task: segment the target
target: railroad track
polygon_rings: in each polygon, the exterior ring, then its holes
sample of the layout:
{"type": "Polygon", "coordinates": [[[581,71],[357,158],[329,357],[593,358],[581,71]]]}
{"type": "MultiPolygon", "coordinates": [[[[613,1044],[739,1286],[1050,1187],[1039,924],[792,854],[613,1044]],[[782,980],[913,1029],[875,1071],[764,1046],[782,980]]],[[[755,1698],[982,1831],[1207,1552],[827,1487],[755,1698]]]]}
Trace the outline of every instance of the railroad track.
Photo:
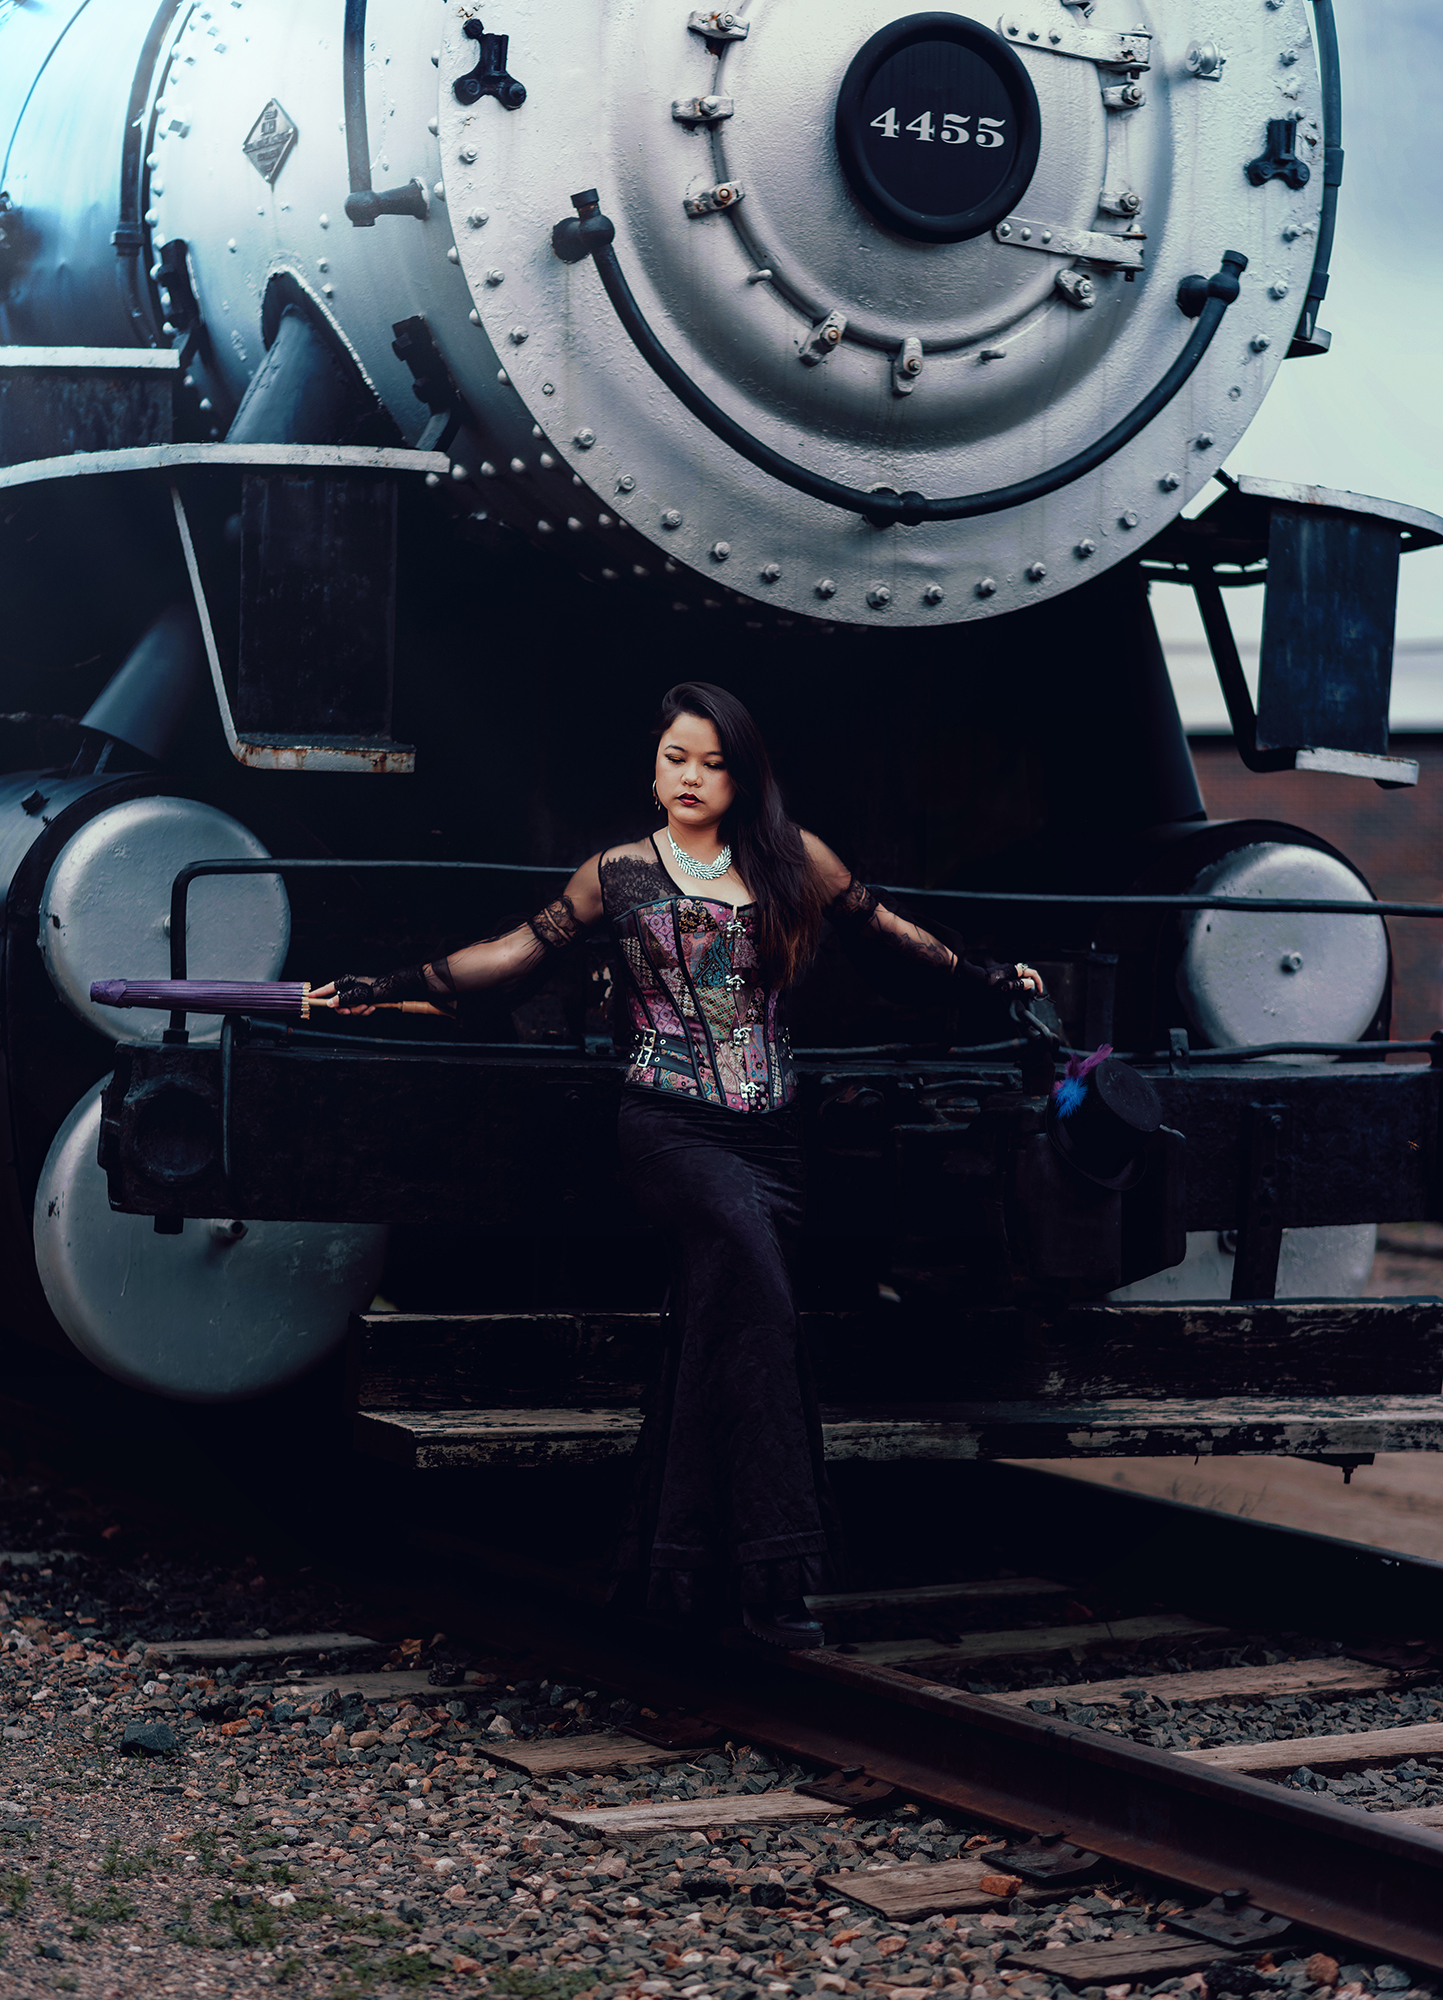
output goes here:
{"type": "MultiPolygon", "coordinates": [[[[891,1584],[817,1600],[831,1643],[821,1651],[787,1656],[702,1643],[638,1619],[601,1615],[584,1571],[493,1549],[399,1474],[383,1495],[394,1514],[389,1545],[355,1562],[356,1483],[306,1523],[307,1551],[394,1619],[443,1628],[463,1644],[545,1662],[550,1678],[616,1690],[658,1716],[659,1745],[608,1732],[536,1735],[487,1744],[489,1756],[534,1778],[533,1810],[591,1841],[631,1843],[746,1824],[864,1824],[884,1789],[995,1836],[978,1855],[812,1870],[819,1891],[897,1924],[1068,1904],[1089,1880],[1165,1882],[1174,1896],[1168,1930],[1097,1960],[1098,1943],[1047,1953],[1047,1974],[1075,1984],[1149,1983],[1203,1964],[1238,1968],[1222,1990],[1253,1991],[1259,1954],[1292,1937],[1339,1940],[1371,1957],[1443,1972],[1443,1651],[1443,1566],[1005,1466],[925,1476],[915,1467],[880,1512],[866,1567],[886,1579],[885,1548],[925,1568],[975,1542],[983,1569],[1001,1546],[1017,1573],[891,1584]],[[745,1798],[719,1789],[695,1758],[741,1742],[764,1747],[819,1779],[822,1795],[786,1784],[745,1798]],[[1363,1785],[1410,1789],[1365,1812],[1328,1788],[1361,1773],[1363,1785]],[[602,1802],[597,1785],[620,1769],[639,1781],[660,1768],[645,1798],[602,1802]],[[1236,1907],[1197,1913],[1219,1896],[1236,1907]]],[[[380,1698],[334,1671],[296,1683],[292,1701],[329,1689],[380,1698]]],[[[538,1512],[532,1542],[560,1547],[556,1520],[538,1512]]],[[[396,1698],[425,1676],[388,1675],[381,1684],[396,1698]]],[[[1025,1974],[1028,1953],[1011,1951],[1007,1965],[1025,1974]]]]}

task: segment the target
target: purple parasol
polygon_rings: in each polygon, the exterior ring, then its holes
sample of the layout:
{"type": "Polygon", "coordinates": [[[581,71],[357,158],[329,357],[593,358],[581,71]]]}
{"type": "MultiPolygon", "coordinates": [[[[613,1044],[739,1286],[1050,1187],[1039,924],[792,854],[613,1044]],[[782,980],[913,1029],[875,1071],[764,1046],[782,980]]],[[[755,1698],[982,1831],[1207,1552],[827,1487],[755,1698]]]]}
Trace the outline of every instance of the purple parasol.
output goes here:
{"type": "Polygon", "coordinates": [[[118,1008],[140,1008],[213,1014],[266,1012],[308,1018],[310,1007],[308,982],[236,982],[193,980],[130,980],[114,979],[94,982],[89,990],[93,1002],[118,1008]]]}

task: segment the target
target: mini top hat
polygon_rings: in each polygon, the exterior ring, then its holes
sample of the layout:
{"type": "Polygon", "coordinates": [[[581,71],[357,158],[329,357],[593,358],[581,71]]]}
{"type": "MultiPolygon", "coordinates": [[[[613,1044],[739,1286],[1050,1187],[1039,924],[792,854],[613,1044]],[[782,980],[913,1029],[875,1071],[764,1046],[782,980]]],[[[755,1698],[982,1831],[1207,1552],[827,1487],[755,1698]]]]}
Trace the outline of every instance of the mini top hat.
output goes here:
{"type": "Polygon", "coordinates": [[[1136,1185],[1145,1174],[1147,1141],[1162,1125],[1162,1105],[1149,1082],[1104,1046],[1090,1057],[1070,1057],[1063,1079],[1055,1085],[1047,1109],[1046,1130],[1056,1150],[1073,1168],[1100,1187],[1121,1192],[1136,1185]]]}

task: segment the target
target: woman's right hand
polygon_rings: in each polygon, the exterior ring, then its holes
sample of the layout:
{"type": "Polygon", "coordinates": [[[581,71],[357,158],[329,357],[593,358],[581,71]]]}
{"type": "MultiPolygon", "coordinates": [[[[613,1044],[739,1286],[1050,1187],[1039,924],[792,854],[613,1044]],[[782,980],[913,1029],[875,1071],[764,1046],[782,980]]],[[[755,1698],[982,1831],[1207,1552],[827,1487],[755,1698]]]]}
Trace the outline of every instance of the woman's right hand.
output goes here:
{"type": "Polygon", "coordinates": [[[341,1004],[336,997],[340,985],[353,986],[365,984],[351,976],[342,975],[339,981],[333,980],[321,986],[312,988],[309,996],[312,1002],[327,1002],[336,999],[336,1004],[327,1010],[340,1014],[364,1016],[376,1011],[370,1004],[350,1005],[341,1004]]]}

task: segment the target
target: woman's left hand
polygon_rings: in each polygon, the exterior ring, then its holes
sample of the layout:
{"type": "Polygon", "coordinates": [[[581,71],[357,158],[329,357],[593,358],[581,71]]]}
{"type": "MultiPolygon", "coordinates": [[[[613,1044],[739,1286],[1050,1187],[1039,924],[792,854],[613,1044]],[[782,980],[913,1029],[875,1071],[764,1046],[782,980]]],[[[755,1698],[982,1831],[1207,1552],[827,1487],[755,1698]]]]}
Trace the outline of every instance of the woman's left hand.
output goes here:
{"type": "Polygon", "coordinates": [[[1046,988],[1040,974],[1034,969],[1024,963],[1016,963],[1015,970],[1023,992],[1033,996],[1045,996],[1046,988]]]}

